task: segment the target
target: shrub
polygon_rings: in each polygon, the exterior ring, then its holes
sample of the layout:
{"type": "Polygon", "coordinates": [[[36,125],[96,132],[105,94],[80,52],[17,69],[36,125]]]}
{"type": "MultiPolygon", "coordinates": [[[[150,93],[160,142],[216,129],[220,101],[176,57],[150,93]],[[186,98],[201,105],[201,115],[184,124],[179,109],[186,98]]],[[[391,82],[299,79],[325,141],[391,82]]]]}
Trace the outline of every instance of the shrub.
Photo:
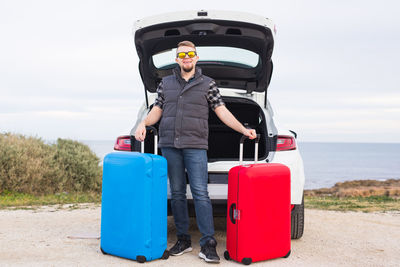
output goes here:
{"type": "Polygon", "coordinates": [[[51,194],[59,192],[72,192],[95,191],[99,192],[101,189],[101,168],[99,165],[99,159],[85,144],[70,140],[58,139],[56,144],[46,144],[42,139],[33,137],[27,137],[16,134],[6,133],[0,135],[0,193],[6,191],[33,194],[38,195],[51,194]]]}
{"type": "Polygon", "coordinates": [[[62,176],[58,184],[59,184],[60,190],[64,190],[76,192],[89,191],[100,191],[101,187],[101,167],[99,167],[99,158],[92,152],[88,146],[73,140],[57,139],[55,158],[57,165],[61,171],[62,176]]]}

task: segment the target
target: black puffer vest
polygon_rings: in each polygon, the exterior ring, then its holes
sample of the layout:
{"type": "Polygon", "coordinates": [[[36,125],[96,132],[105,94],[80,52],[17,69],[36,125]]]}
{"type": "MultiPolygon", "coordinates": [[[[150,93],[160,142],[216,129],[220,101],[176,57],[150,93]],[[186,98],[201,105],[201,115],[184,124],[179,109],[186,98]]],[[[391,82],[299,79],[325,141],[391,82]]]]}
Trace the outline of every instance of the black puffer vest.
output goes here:
{"type": "Polygon", "coordinates": [[[173,70],[173,75],[164,77],[162,81],[163,85],[164,101],[163,112],[159,128],[160,136],[159,147],[191,148],[208,149],[208,116],[209,111],[207,98],[207,94],[210,87],[211,78],[203,75],[200,68],[196,68],[194,79],[187,83],[180,75],[180,67],[173,70]]]}

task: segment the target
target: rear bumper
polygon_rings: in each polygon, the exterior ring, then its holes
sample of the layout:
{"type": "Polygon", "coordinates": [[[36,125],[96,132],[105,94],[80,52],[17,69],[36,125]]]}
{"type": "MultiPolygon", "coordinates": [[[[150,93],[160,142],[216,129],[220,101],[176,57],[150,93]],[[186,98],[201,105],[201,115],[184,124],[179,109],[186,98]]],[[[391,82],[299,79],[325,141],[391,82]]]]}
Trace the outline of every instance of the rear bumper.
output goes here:
{"type": "MultiPolygon", "coordinates": [[[[216,217],[226,217],[227,213],[227,200],[225,199],[213,199],[212,202],[213,212],[213,216],[216,217]]],[[[195,217],[195,211],[193,199],[188,199],[188,208],[189,216],[191,217],[195,217]]],[[[170,199],[168,199],[168,216],[171,216],[172,214],[170,203],[170,199]]]]}
{"type": "Polygon", "coordinates": [[[291,174],[291,204],[301,204],[302,202],[304,188],[305,180],[303,162],[299,152],[299,150],[292,150],[290,151],[285,151],[275,152],[275,154],[271,163],[280,163],[285,165],[289,167],[291,174]]]}
{"type": "MultiPolygon", "coordinates": [[[[226,200],[227,198],[228,187],[227,183],[225,184],[208,184],[208,188],[209,196],[212,201],[215,200],[226,200]]],[[[187,199],[188,199],[192,200],[193,198],[189,185],[187,185],[187,193],[186,191],[187,199]]],[[[170,189],[168,186],[168,199],[172,198],[171,197],[170,189]]]]}
{"type": "MultiPolygon", "coordinates": [[[[291,151],[287,151],[275,152],[271,163],[280,163],[289,167],[291,174],[291,204],[301,204],[302,201],[305,179],[302,159],[298,150],[293,150],[291,151]]],[[[214,205],[218,205],[227,200],[228,186],[228,171],[233,167],[238,165],[238,161],[226,161],[224,162],[217,162],[209,163],[209,177],[208,186],[209,196],[213,204],[214,205]]],[[[187,185],[187,197],[189,200],[193,200],[189,185],[187,185]]],[[[168,200],[171,196],[169,186],[168,188],[168,200]]],[[[244,162],[244,164],[251,164],[255,162],[244,162]]]]}

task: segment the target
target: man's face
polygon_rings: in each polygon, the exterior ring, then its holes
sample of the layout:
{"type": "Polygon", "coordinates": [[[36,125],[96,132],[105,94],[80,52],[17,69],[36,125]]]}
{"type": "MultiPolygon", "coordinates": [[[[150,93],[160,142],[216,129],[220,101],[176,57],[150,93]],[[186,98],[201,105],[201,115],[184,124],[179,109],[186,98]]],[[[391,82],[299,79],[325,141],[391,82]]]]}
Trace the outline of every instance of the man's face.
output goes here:
{"type": "MultiPolygon", "coordinates": [[[[181,69],[182,70],[186,72],[190,72],[194,69],[197,62],[199,58],[197,55],[195,57],[191,58],[187,55],[182,59],[177,57],[175,60],[179,65],[181,69]]],[[[188,46],[179,46],[177,50],[177,54],[181,52],[186,52],[195,51],[195,48],[188,46]]]]}

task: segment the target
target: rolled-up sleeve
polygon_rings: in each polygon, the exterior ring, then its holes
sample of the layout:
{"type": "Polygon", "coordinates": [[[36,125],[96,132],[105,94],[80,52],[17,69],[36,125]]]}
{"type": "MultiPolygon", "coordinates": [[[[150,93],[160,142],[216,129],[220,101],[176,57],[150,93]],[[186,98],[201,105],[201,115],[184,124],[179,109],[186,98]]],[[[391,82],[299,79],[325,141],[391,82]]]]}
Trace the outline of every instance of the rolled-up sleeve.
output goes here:
{"type": "Polygon", "coordinates": [[[209,105],[210,109],[211,107],[213,111],[214,110],[219,106],[224,105],[226,104],[223,101],[218,88],[215,81],[213,79],[210,83],[210,86],[208,91],[207,98],[209,105]]]}
{"type": "Polygon", "coordinates": [[[161,81],[158,86],[156,91],[157,93],[157,97],[155,101],[154,105],[159,107],[159,108],[163,109],[164,101],[163,85],[162,81],[161,81]]]}

